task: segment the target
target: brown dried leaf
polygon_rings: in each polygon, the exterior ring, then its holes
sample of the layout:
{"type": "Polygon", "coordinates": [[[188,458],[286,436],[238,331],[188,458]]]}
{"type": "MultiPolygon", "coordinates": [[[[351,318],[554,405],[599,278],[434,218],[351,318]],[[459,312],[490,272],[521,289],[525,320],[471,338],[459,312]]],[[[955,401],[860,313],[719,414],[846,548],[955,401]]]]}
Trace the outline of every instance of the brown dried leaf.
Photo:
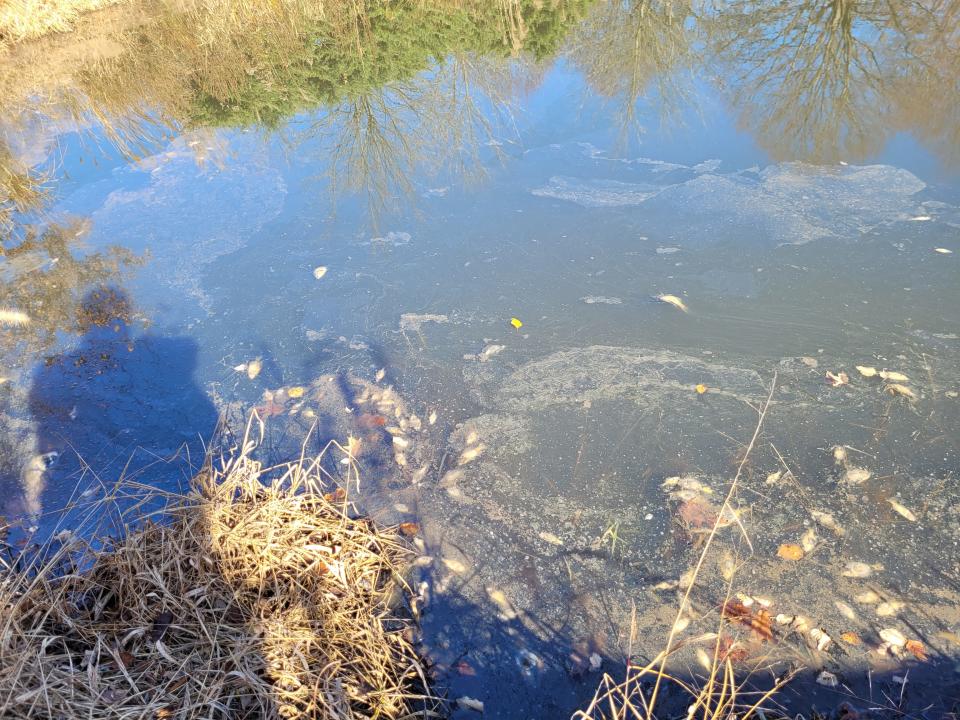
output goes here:
{"type": "Polygon", "coordinates": [[[924,644],[918,640],[908,640],[905,644],[906,650],[913,654],[916,658],[922,662],[925,662],[929,659],[924,644]]]}
{"type": "Polygon", "coordinates": [[[833,387],[839,387],[849,383],[849,376],[843,371],[835,374],[828,370],[825,375],[826,378],[833,387]]]}
{"type": "Polygon", "coordinates": [[[407,537],[414,537],[420,532],[420,526],[414,522],[402,522],[398,527],[400,532],[407,537]]]}
{"type": "Polygon", "coordinates": [[[840,639],[846,643],[851,645],[858,646],[862,644],[860,637],[855,633],[851,631],[847,631],[840,635],[840,639]]]}

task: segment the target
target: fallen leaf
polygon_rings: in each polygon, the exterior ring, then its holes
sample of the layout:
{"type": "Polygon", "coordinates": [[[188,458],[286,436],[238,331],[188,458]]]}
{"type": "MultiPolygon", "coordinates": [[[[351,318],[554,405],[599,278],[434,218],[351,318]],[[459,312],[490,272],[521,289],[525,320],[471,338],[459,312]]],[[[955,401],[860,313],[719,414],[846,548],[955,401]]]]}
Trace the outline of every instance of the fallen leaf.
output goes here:
{"type": "Polygon", "coordinates": [[[862,604],[873,604],[879,602],[881,598],[877,593],[871,590],[869,590],[855,596],[855,601],[862,604]]]}
{"type": "Polygon", "coordinates": [[[187,683],[189,676],[185,675],[179,678],[173,682],[166,688],[166,692],[170,693],[174,692],[187,683]]]}
{"type": "Polygon", "coordinates": [[[876,614],[881,617],[888,617],[896,614],[904,607],[904,603],[899,601],[887,601],[879,604],[876,609],[876,614]]]}
{"type": "Polygon", "coordinates": [[[873,573],[873,568],[869,565],[865,563],[856,561],[851,561],[846,564],[846,569],[842,572],[842,576],[854,578],[865,578],[871,576],[873,573]]]}
{"type": "Polygon", "coordinates": [[[338,488],[333,492],[324,494],[324,498],[327,502],[336,503],[342,502],[346,497],[346,491],[342,488],[338,488]]]}
{"type": "Polygon", "coordinates": [[[246,372],[249,379],[252,380],[258,376],[262,369],[262,362],[261,358],[257,358],[247,363],[246,372]]]}
{"type": "Polygon", "coordinates": [[[912,400],[917,398],[912,389],[902,384],[896,383],[890,383],[885,386],[885,390],[888,394],[896,396],[902,396],[912,400]]]}
{"type": "Polygon", "coordinates": [[[313,274],[315,279],[319,280],[323,278],[327,273],[329,269],[325,266],[318,266],[313,270],[313,274]]]}
{"type": "Polygon", "coordinates": [[[888,498],[887,501],[891,506],[893,510],[909,521],[914,522],[918,519],[917,518],[914,513],[894,499],[888,498]]]}
{"type": "Polygon", "coordinates": [[[899,630],[892,628],[887,628],[879,631],[880,638],[885,642],[894,647],[903,647],[906,643],[906,638],[899,630]]]}
{"type": "Polygon", "coordinates": [[[695,391],[700,395],[704,394],[707,392],[708,388],[705,384],[700,383],[695,386],[695,391]]]}
{"type": "Polygon", "coordinates": [[[355,459],[359,455],[361,446],[361,439],[351,435],[348,438],[346,449],[348,457],[355,459]]]}
{"type": "Polygon", "coordinates": [[[896,383],[900,383],[909,382],[909,377],[902,373],[894,371],[881,370],[879,375],[882,379],[896,383]]]}
{"type": "Polygon", "coordinates": [[[801,538],[800,544],[805,554],[806,553],[810,553],[815,549],[818,543],[819,539],[814,529],[812,528],[808,528],[801,538]]]}
{"type": "Polygon", "coordinates": [[[381,368],[376,372],[375,377],[375,382],[379,382],[383,380],[385,376],[385,368],[381,368]]]}
{"type": "Polygon", "coordinates": [[[855,621],[857,618],[855,611],[847,604],[841,601],[835,601],[834,605],[844,618],[851,621],[855,621]]]}
{"type": "Polygon", "coordinates": [[[436,411],[431,411],[428,417],[428,421],[430,425],[434,425],[436,423],[438,416],[436,411]]]}
{"type": "Polygon", "coordinates": [[[290,398],[295,399],[299,398],[303,396],[305,392],[305,388],[301,386],[294,386],[287,389],[287,394],[290,398]]]}
{"type": "Polygon", "coordinates": [[[466,567],[463,563],[458,560],[450,558],[443,558],[442,561],[445,566],[452,572],[459,574],[466,572],[466,567]]]}
{"type": "Polygon", "coordinates": [[[856,368],[860,374],[864,377],[869,378],[876,376],[878,372],[875,367],[867,366],[856,366],[856,368]]]}
{"type": "Polygon", "coordinates": [[[928,661],[928,658],[924,644],[918,640],[908,640],[905,644],[905,649],[913,654],[916,658],[922,662],[928,661]]]}
{"type": "Polygon", "coordinates": [[[803,548],[799,545],[787,543],[789,544],[781,544],[778,549],[777,552],[778,557],[786,560],[797,561],[803,558],[805,554],[803,548]]]}
{"type": "Polygon", "coordinates": [[[552,533],[544,531],[539,533],[539,538],[550,544],[560,546],[564,544],[562,540],[559,537],[552,533]]]}
{"type": "Polygon", "coordinates": [[[825,670],[822,670],[816,678],[816,682],[821,685],[832,688],[838,687],[839,683],[839,679],[835,674],[825,670]]]}
{"type": "Polygon", "coordinates": [[[811,515],[817,523],[832,531],[838,536],[842,537],[845,533],[844,529],[831,514],[820,511],[811,511],[811,515]]]}
{"type": "Polygon", "coordinates": [[[843,473],[842,481],[848,484],[858,485],[870,479],[873,473],[869,470],[861,467],[851,466],[843,473]]]}
{"type": "Polygon", "coordinates": [[[813,647],[822,652],[827,649],[832,642],[832,639],[827,632],[820,628],[814,627],[809,632],[809,636],[813,643],[813,647]]]}
{"type": "Polygon", "coordinates": [[[667,294],[656,295],[656,299],[660,301],[671,305],[686,313],[689,312],[688,308],[684,302],[678,296],[667,294]]]}
{"type": "Polygon", "coordinates": [[[783,471],[777,471],[767,475],[765,482],[765,484],[770,485],[776,484],[780,480],[783,475],[783,471]]]}
{"type": "Polygon", "coordinates": [[[462,696],[456,700],[458,706],[477,712],[482,713],[484,712],[484,703],[481,701],[468,696],[462,696]]]}
{"type": "Polygon", "coordinates": [[[398,525],[399,532],[408,537],[415,537],[420,531],[420,526],[415,522],[403,522],[398,525]]]}
{"type": "Polygon", "coordinates": [[[837,445],[832,448],[832,453],[836,464],[842,464],[846,462],[848,455],[847,448],[841,445],[837,445]]]}
{"type": "Polygon", "coordinates": [[[862,641],[856,633],[849,631],[840,634],[840,639],[846,643],[851,645],[858,646],[862,644],[862,641]]]}
{"type": "Polygon", "coordinates": [[[831,371],[827,371],[825,376],[833,387],[839,387],[849,383],[849,377],[843,370],[837,374],[832,373],[831,371]]]}
{"type": "Polygon", "coordinates": [[[523,322],[519,319],[513,316],[510,320],[511,325],[516,329],[518,329],[518,330],[523,326],[523,322]]]}

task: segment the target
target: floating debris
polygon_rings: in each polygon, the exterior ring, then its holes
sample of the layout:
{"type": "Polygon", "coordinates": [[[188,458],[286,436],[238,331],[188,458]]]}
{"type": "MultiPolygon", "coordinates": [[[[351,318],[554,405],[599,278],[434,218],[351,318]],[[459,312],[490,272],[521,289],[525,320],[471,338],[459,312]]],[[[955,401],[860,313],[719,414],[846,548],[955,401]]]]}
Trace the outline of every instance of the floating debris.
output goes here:
{"type": "Polygon", "coordinates": [[[656,296],[656,299],[662,302],[673,306],[686,313],[689,312],[688,308],[682,299],[674,295],[668,294],[661,294],[656,296]]]}
{"type": "Polygon", "coordinates": [[[515,329],[519,330],[523,326],[523,322],[519,319],[515,317],[511,317],[510,323],[515,329]]]}
{"type": "Polygon", "coordinates": [[[887,501],[891,506],[893,510],[909,521],[914,522],[918,519],[913,512],[895,500],[888,498],[887,501]]]}
{"type": "Polygon", "coordinates": [[[262,369],[262,360],[258,357],[246,364],[246,371],[247,377],[251,380],[255,379],[260,373],[262,369]]]}
{"type": "Polygon", "coordinates": [[[313,271],[313,276],[318,280],[322,279],[328,272],[328,268],[325,266],[317,266],[313,271]]]}

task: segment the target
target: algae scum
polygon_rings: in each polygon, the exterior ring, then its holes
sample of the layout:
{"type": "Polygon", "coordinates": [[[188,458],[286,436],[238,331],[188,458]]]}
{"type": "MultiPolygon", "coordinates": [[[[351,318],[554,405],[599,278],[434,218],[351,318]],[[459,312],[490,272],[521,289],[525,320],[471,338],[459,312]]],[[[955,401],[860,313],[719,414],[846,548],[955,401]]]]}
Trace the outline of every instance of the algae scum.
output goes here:
{"type": "MultiPolygon", "coordinates": [[[[738,1],[719,4],[638,2],[368,3],[357,13],[282,5],[256,12],[225,1],[115,22],[107,39],[90,29],[6,51],[0,155],[2,206],[2,488],[10,543],[40,541],[70,524],[71,508],[98,497],[121,473],[168,490],[187,482],[220,418],[237,429],[254,408],[266,425],[265,458],[288,459],[337,439],[359,459],[360,477],[333,459],[325,469],[382,522],[417,522],[422,553],[410,576],[422,615],[419,648],[432,661],[435,685],[460,703],[454,712],[508,718],[567,717],[591,698],[602,674],[654,658],[673,627],[683,646],[670,657],[671,673],[694,683],[714,645],[693,640],[718,631],[720,652],[759,688],[799,671],[776,699],[793,713],[840,708],[949,712],[960,698],[960,454],[960,185],[958,139],[960,32],[954,5],[738,1]],[[714,524],[721,525],[677,623],[694,567],[714,524]]],[[[688,698],[670,682],[663,695],[682,715],[688,698]]]]}

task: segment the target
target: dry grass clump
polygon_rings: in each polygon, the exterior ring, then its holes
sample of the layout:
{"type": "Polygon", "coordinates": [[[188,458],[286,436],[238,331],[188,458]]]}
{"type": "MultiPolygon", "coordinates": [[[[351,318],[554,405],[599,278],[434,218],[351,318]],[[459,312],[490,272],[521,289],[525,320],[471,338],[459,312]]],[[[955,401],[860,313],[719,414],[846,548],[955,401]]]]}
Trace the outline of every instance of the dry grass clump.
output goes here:
{"type": "Polygon", "coordinates": [[[165,508],[151,513],[144,501],[132,502],[128,484],[90,511],[105,516],[126,499],[128,508],[120,517],[151,516],[113,540],[102,533],[89,543],[65,532],[59,536],[63,546],[40,561],[28,562],[25,554],[0,567],[0,717],[89,718],[407,718],[428,715],[422,669],[408,638],[409,623],[391,614],[393,593],[406,587],[397,573],[409,554],[395,531],[378,529],[368,520],[354,517],[341,492],[324,496],[321,458],[266,470],[250,456],[251,443],[241,453],[203,471],[189,494],[162,496],[165,508]]]}
{"type": "Polygon", "coordinates": [[[114,4],[121,0],[4,0],[0,5],[0,47],[5,42],[15,42],[38,37],[50,32],[61,32],[71,29],[74,22],[80,14],[114,4]]]}

